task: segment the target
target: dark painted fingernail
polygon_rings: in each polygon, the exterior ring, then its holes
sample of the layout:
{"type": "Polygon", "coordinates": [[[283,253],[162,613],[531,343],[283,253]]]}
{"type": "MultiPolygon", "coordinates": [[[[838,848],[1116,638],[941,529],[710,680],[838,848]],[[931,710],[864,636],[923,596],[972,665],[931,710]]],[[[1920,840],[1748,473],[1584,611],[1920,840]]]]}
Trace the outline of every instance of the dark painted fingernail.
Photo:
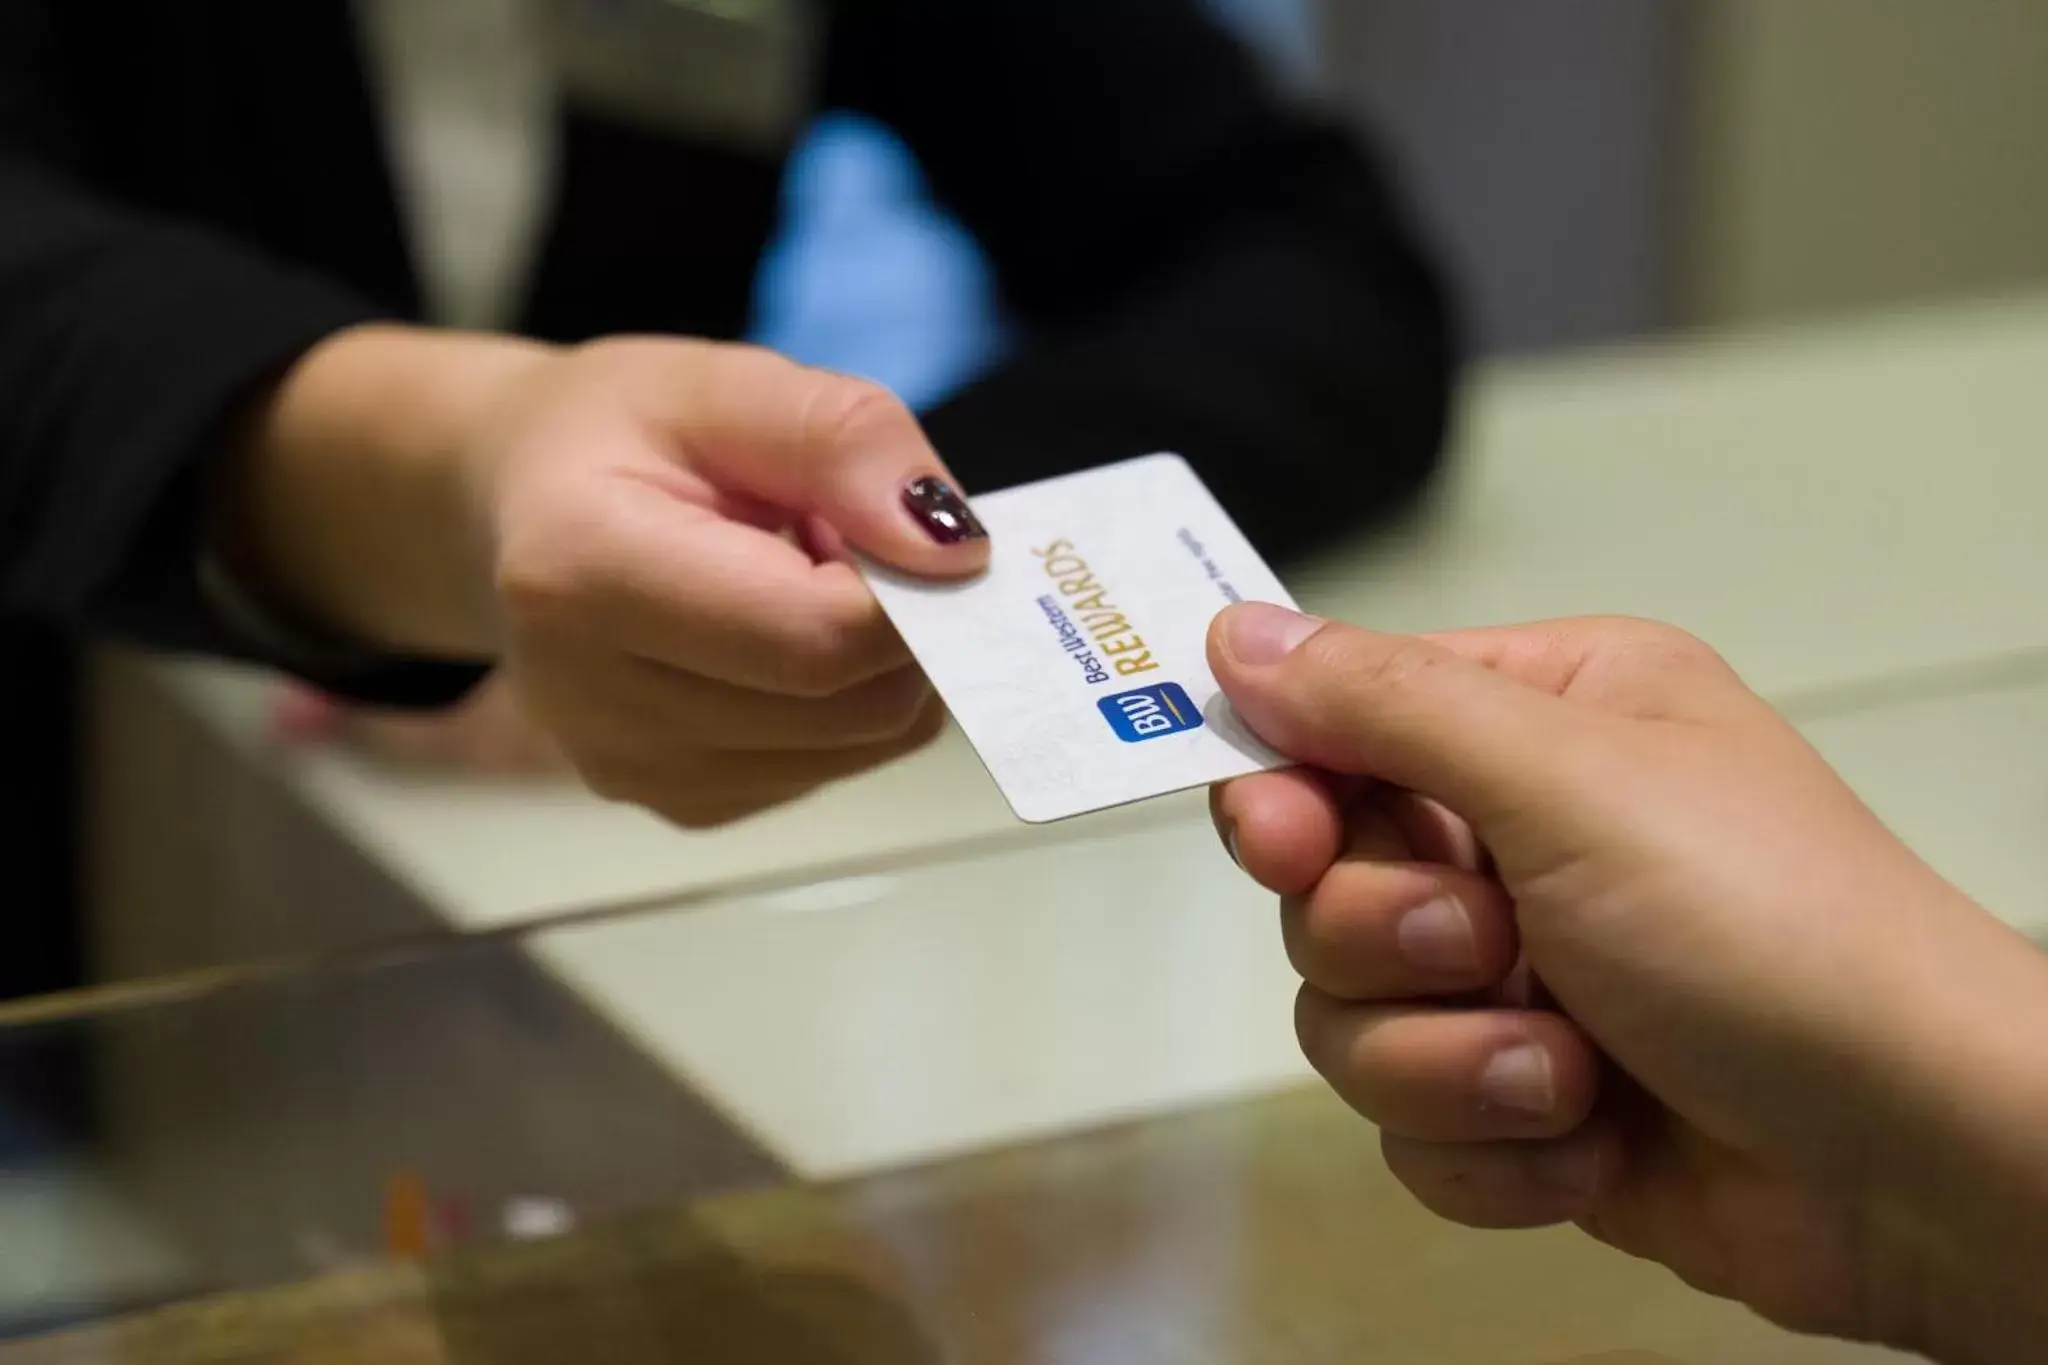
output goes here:
{"type": "Polygon", "coordinates": [[[923,476],[911,481],[904,489],[903,500],[905,506],[935,541],[943,545],[952,545],[987,538],[987,532],[966,502],[948,481],[932,476],[923,476]]]}

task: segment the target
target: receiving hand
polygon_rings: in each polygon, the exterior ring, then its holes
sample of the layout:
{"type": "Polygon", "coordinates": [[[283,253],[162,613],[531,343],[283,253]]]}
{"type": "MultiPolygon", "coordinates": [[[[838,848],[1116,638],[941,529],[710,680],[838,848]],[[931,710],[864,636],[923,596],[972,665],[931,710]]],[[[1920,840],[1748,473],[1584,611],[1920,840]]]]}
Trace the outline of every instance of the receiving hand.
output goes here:
{"type": "Polygon", "coordinates": [[[1250,875],[1282,895],[1286,949],[1304,978],[1297,1023],[1307,1056],[1346,1101],[1378,1124],[1395,1174],[1434,1212],[1479,1227],[1522,1227],[1567,1222],[1795,1328],[1929,1347],[1972,1305],[2030,1302],[2044,1242],[2014,1211],[2047,1207],[2048,1165],[2035,1143],[2044,1069],[2012,1032],[2048,1015],[2048,972],[2039,953],[1935,875],[1888,831],[1805,742],[1704,645],[1670,628],[1602,619],[1397,639],[1249,605],[1223,615],[1210,644],[1216,674],[1243,720],[1282,752],[1312,766],[1231,783],[1213,801],[1220,828],[1250,875]]]}

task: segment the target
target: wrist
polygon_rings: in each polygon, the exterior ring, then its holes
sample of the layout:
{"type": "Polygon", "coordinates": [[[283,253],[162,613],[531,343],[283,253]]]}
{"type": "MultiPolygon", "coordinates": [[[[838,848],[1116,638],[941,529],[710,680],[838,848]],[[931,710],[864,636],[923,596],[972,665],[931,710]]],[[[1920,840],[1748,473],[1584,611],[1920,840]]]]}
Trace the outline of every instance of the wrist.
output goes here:
{"type": "Polygon", "coordinates": [[[1982,1260],[1971,1266],[1927,1267],[1908,1290],[1910,1309],[1885,1309],[1902,1329],[1878,1339],[1884,1344],[1947,1365],[2027,1365],[2039,1359],[2039,1344],[2048,1326],[2048,1307],[2043,1306],[2039,1283],[2040,1262],[1986,1263],[1982,1260]]]}
{"type": "Polygon", "coordinates": [[[488,658],[498,651],[498,624],[484,521],[472,466],[476,435],[553,349],[518,339],[396,326],[370,326],[335,334],[307,353],[254,405],[215,498],[224,553],[245,580],[283,613],[328,636],[379,651],[431,657],[488,658]]]}
{"type": "Polygon", "coordinates": [[[2038,1288],[2048,1273],[2048,1061],[2042,1058],[2041,1040],[2048,1037],[2048,956],[1958,893],[1936,925],[1941,949],[1918,954],[1926,969],[1918,991],[1903,991],[1884,1012],[1903,1029],[1887,1094],[1870,1105],[1876,1158],[1866,1175],[1870,1238],[1896,1273],[1872,1282],[1894,1290],[1871,1307],[1886,1319],[1886,1340],[1946,1362],[2005,1362],[2034,1358],[2048,1322],[2048,1302],[2038,1288]]]}

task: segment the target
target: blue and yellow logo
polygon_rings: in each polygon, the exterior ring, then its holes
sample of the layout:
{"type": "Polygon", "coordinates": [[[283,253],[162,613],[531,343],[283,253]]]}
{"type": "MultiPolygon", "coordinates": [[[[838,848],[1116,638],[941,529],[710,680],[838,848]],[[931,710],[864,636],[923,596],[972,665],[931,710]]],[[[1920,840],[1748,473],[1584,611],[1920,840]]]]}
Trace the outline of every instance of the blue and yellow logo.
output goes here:
{"type": "Polygon", "coordinates": [[[1182,687],[1174,683],[1163,683],[1101,699],[1097,706],[1120,739],[1127,743],[1135,743],[1201,728],[1205,721],[1182,687]]]}

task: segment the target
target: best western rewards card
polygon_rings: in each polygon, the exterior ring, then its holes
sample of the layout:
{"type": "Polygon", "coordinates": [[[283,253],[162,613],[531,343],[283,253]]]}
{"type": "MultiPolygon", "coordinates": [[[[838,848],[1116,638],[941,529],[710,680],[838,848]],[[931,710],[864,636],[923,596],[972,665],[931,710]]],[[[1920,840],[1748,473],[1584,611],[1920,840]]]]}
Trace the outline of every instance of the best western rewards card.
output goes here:
{"type": "Polygon", "coordinates": [[[1020,819],[1048,822],[1287,765],[1241,726],[1206,665],[1206,633],[1216,613],[1237,600],[1293,605],[1292,598],[1185,461],[1175,455],[1156,455],[975,498],[972,506],[992,537],[992,566],[974,581],[944,584],[909,579],[873,565],[862,566],[872,588],[1020,819]]]}

